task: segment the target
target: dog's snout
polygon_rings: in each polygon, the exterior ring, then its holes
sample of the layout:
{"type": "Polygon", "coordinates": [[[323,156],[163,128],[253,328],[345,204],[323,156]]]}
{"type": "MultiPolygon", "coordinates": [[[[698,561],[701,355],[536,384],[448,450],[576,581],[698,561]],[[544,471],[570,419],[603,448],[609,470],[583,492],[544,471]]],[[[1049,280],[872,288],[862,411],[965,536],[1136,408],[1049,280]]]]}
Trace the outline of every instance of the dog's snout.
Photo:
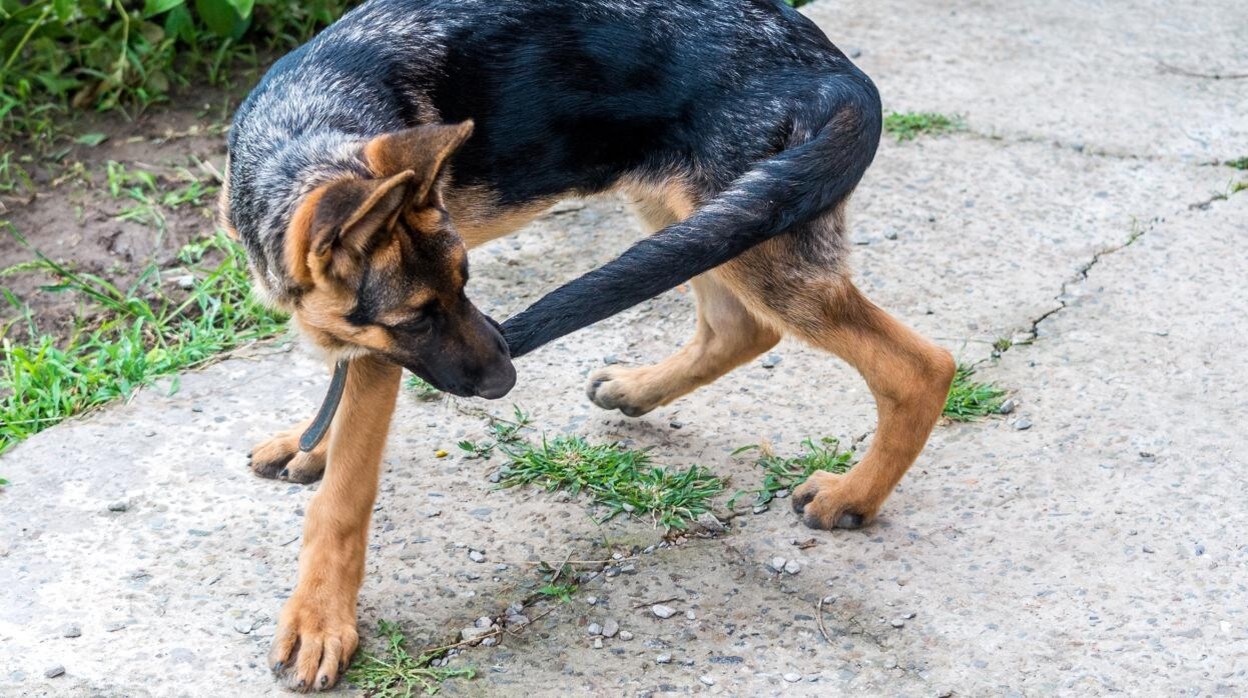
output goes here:
{"type": "Polygon", "coordinates": [[[503,397],[514,387],[516,380],[516,373],[511,361],[503,359],[488,371],[477,384],[475,393],[480,397],[487,399],[497,399],[503,397]]]}

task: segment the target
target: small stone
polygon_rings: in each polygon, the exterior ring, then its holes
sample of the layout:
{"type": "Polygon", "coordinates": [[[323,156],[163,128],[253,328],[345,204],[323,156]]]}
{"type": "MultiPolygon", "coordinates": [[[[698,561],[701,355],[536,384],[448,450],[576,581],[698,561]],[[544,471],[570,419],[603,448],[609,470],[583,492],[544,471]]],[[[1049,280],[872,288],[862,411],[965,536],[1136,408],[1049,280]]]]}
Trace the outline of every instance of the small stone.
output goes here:
{"type": "Polygon", "coordinates": [[[825,596],[822,600],[823,604],[827,605],[835,603],[836,597],[834,596],[825,596]]]}
{"type": "Polygon", "coordinates": [[[602,634],[602,627],[597,623],[590,623],[587,627],[587,633],[591,636],[598,636],[602,634]]]}
{"type": "Polygon", "coordinates": [[[696,620],[696,614],[694,610],[690,609],[685,612],[686,619],[691,621],[696,620]]]}
{"type": "Polygon", "coordinates": [[[676,613],[676,609],[666,605],[660,604],[655,604],[651,609],[653,614],[658,618],[665,619],[672,617],[676,613]]]}
{"type": "Polygon", "coordinates": [[[781,489],[776,491],[774,496],[779,499],[787,498],[790,494],[790,490],[786,488],[787,489],[781,489]]]}
{"type": "Polygon", "coordinates": [[[475,628],[484,628],[489,629],[493,624],[493,619],[487,616],[479,617],[475,622],[475,628]]]}
{"type": "Polygon", "coordinates": [[[593,642],[593,649],[603,649],[604,645],[603,639],[600,637],[596,637],[593,642]]]}
{"type": "Polygon", "coordinates": [[[620,363],[619,358],[615,355],[607,355],[603,357],[604,364],[609,365],[614,365],[620,363]]]}
{"type": "Polygon", "coordinates": [[[783,675],[784,680],[790,683],[795,683],[801,680],[802,677],[801,674],[794,672],[790,672],[783,675]]]}
{"type": "Polygon", "coordinates": [[[480,644],[487,647],[493,646],[497,645],[498,641],[497,636],[491,636],[483,639],[480,644]]]}
{"type": "Polygon", "coordinates": [[[1008,399],[1001,403],[998,409],[998,413],[1003,415],[1010,414],[1014,411],[1017,405],[1014,399],[1008,399]]]}
{"type": "Polygon", "coordinates": [[[901,618],[895,618],[890,621],[890,625],[894,628],[902,628],[905,624],[905,620],[901,618]]]}
{"type": "Polygon", "coordinates": [[[699,677],[700,682],[707,686],[713,686],[715,683],[714,679],[708,675],[704,675],[699,677]]]}
{"type": "Polygon", "coordinates": [[[633,640],[635,636],[631,631],[623,630],[619,632],[618,638],[623,641],[629,641],[633,640]]]}
{"type": "Polygon", "coordinates": [[[755,516],[756,515],[763,513],[769,510],[769,505],[765,504],[759,504],[753,507],[752,512],[755,516]]]}
{"type": "Polygon", "coordinates": [[[63,631],[63,637],[68,638],[76,638],[81,636],[82,632],[80,626],[75,623],[67,625],[63,631]]]}
{"type": "Polygon", "coordinates": [[[507,615],[517,615],[521,614],[524,610],[524,603],[517,601],[510,604],[507,608],[507,615]]]}
{"type": "Polygon", "coordinates": [[[628,575],[633,575],[637,574],[637,569],[635,564],[631,563],[623,564],[619,569],[620,573],[628,575]]]}
{"type": "Polygon", "coordinates": [[[783,570],[790,575],[797,575],[802,569],[801,564],[795,560],[790,560],[783,566],[783,570]]]}
{"type": "Polygon", "coordinates": [[[672,655],[665,653],[657,656],[655,661],[659,664],[670,664],[672,660],[672,655]]]}
{"type": "Polygon", "coordinates": [[[484,563],[486,560],[485,554],[479,550],[470,549],[468,555],[469,559],[477,563],[484,563]]]}
{"type": "Polygon", "coordinates": [[[108,632],[115,632],[124,629],[128,624],[124,621],[111,621],[104,626],[104,629],[108,632]]]}
{"type": "Polygon", "coordinates": [[[47,678],[55,678],[65,674],[65,669],[63,665],[58,664],[49,667],[45,670],[44,675],[47,678]]]}
{"type": "Polygon", "coordinates": [[[726,530],[724,524],[710,512],[704,512],[697,517],[697,523],[704,529],[713,533],[722,533],[726,530]]]}
{"type": "Polygon", "coordinates": [[[851,59],[855,59],[861,57],[863,51],[859,48],[851,48],[848,55],[851,59]]]}
{"type": "Polygon", "coordinates": [[[521,626],[526,625],[531,621],[526,615],[520,614],[513,614],[506,616],[506,624],[509,626],[521,626]]]}
{"type": "Polygon", "coordinates": [[[677,421],[678,420],[673,420],[669,422],[669,426],[673,429],[680,429],[684,426],[683,422],[677,421]]]}
{"type": "Polygon", "coordinates": [[[1155,549],[1151,546],[1146,544],[1142,546],[1142,552],[1149,554],[1155,553],[1155,549]]]}
{"type": "Polygon", "coordinates": [[[761,365],[763,368],[770,369],[776,367],[782,360],[779,355],[773,353],[768,355],[761,361],[761,365]]]}
{"type": "Polygon", "coordinates": [[[478,642],[493,631],[488,626],[483,628],[479,627],[471,626],[461,629],[460,635],[462,641],[473,643],[478,642]]]}
{"type": "Polygon", "coordinates": [[[124,500],[121,500],[110,503],[107,508],[111,512],[124,512],[128,510],[129,506],[128,502],[124,500]]]}
{"type": "Polygon", "coordinates": [[[884,237],[889,240],[898,240],[899,234],[894,230],[891,229],[885,232],[884,237]]]}
{"type": "Polygon", "coordinates": [[[778,556],[771,559],[770,566],[775,572],[783,572],[788,561],[783,557],[778,556]]]}
{"type": "Polygon", "coordinates": [[[590,605],[596,605],[598,601],[598,597],[591,595],[586,598],[586,603],[590,605]]]}
{"type": "Polygon", "coordinates": [[[1029,419],[1025,418],[1021,418],[1014,423],[1014,428],[1021,431],[1031,428],[1032,423],[1029,419]]]}
{"type": "Polygon", "coordinates": [[[613,618],[609,618],[604,621],[601,631],[601,633],[604,637],[613,638],[618,634],[620,629],[618,621],[613,618]]]}
{"type": "Polygon", "coordinates": [[[194,288],[195,284],[195,277],[189,274],[180,276],[175,279],[175,283],[180,289],[187,290],[194,288]]]}

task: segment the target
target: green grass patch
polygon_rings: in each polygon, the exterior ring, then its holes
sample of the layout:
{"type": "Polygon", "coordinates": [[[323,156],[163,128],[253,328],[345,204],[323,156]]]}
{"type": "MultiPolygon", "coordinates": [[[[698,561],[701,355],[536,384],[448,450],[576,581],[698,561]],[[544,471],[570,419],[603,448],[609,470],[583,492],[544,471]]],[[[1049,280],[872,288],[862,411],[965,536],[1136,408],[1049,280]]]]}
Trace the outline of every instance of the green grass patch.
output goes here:
{"type": "Polygon", "coordinates": [[[760,453],[757,462],[764,472],[762,487],[752,490],[738,490],[726,504],[731,510],[742,496],[753,495],[752,506],[768,505],[781,491],[790,491],[818,471],[837,473],[846,473],[853,465],[853,451],[841,451],[837,438],[825,437],[816,442],[808,438],[802,442],[803,452],[795,457],[782,457],[759,445],[745,446],[734,451],[734,455],[752,451],[760,453]]]}
{"type": "Polygon", "coordinates": [[[224,82],[232,65],[240,61],[253,66],[259,65],[258,52],[292,49],[356,4],[357,0],[13,0],[0,0],[0,139],[49,140],[72,109],[137,109],[166,100],[172,89],[206,80],[214,85],[224,82]]]}
{"type": "Polygon", "coordinates": [[[964,422],[998,413],[1006,395],[1005,391],[988,383],[974,381],[975,370],[973,366],[959,363],[943,411],[943,415],[954,421],[964,422]]]}
{"type": "MultiPolygon", "coordinates": [[[[122,290],[101,277],[71,269],[39,253],[34,261],[5,269],[3,274],[36,272],[48,274],[52,280],[44,291],[76,293],[95,310],[88,325],[81,321],[66,341],[41,332],[28,311],[18,321],[26,323],[30,339],[15,345],[5,336],[0,364],[0,454],[20,441],[67,418],[128,395],[159,377],[207,362],[223,352],[252,341],[276,335],[284,330],[285,318],[265,308],[251,296],[244,250],[222,233],[183,250],[180,258],[196,277],[195,286],[177,303],[162,294],[159,269],[150,266],[132,287],[122,290]],[[209,251],[220,261],[213,265],[202,264],[209,251]]],[[[20,312],[25,309],[10,291],[0,288],[3,299],[20,312]]],[[[0,328],[1,338],[9,328],[0,328]]]]}
{"type": "Polygon", "coordinates": [[[493,439],[480,441],[465,440],[458,442],[457,447],[466,452],[473,458],[488,459],[499,445],[519,445],[524,441],[519,433],[530,425],[530,415],[517,406],[513,406],[513,418],[510,420],[490,415],[488,429],[493,439]]]}
{"type": "Polygon", "coordinates": [[[424,401],[430,401],[441,397],[443,393],[423,379],[415,375],[411,375],[405,383],[407,389],[413,393],[417,399],[424,401]]]}
{"type": "Polygon", "coordinates": [[[431,666],[432,661],[441,657],[446,650],[428,652],[414,657],[406,649],[406,637],[397,625],[382,619],[379,623],[379,634],[385,645],[379,653],[363,652],[361,658],[355,661],[344,677],[348,683],[365,691],[368,695],[383,698],[409,698],[416,694],[433,695],[439,692],[442,683],[453,678],[472,679],[476,674],[476,670],[470,667],[456,668],[431,666]]]}
{"type": "Polygon", "coordinates": [[[586,491],[594,504],[604,506],[608,511],[599,521],[604,521],[622,513],[637,517],[647,517],[667,529],[684,529],[701,514],[710,510],[711,500],[724,489],[724,482],[707,470],[695,465],[683,470],[670,470],[653,463],[647,450],[628,449],[616,444],[592,444],[578,436],[561,436],[536,444],[521,440],[500,443],[500,448],[510,461],[502,469],[500,487],[534,484],[551,491],[566,490],[575,495],[586,491]]]}
{"type": "Polygon", "coordinates": [[[1248,170],[1248,155],[1234,160],[1224,162],[1223,164],[1238,170],[1248,170]]]}
{"type": "Polygon", "coordinates": [[[963,126],[962,118],[956,116],[952,117],[937,113],[929,112],[908,112],[902,113],[892,112],[884,117],[883,128],[885,132],[894,135],[898,142],[912,140],[921,135],[939,135],[961,130],[963,126]]]}

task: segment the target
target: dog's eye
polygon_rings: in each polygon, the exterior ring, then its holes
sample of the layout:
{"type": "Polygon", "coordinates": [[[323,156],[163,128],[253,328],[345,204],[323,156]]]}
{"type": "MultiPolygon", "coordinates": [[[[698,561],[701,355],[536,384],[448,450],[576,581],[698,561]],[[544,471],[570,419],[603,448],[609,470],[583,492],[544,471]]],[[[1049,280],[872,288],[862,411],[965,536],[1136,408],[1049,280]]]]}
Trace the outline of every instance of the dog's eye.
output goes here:
{"type": "Polygon", "coordinates": [[[435,303],[429,303],[415,310],[412,316],[395,325],[394,329],[407,333],[423,333],[427,331],[431,328],[435,312],[435,303]]]}

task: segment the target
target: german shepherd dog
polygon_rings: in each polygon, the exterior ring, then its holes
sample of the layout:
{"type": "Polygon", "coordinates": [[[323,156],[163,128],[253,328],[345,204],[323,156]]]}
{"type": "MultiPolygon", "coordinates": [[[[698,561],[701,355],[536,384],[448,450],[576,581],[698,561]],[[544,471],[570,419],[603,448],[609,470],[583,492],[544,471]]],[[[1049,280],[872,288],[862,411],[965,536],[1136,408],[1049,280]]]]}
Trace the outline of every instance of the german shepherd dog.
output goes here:
{"type": "Polygon", "coordinates": [[[854,528],[869,522],[921,451],[942,408],[955,369],[952,358],[867,300],[851,282],[846,263],[845,203],[874,157],[882,128],[878,90],[814,24],[779,0],[370,0],[276,63],[241,106],[230,129],[228,176],[222,199],[222,223],[246,244],[257,289],[333,360],[350,361],[342,402],[325,441],[306,453],[297,448],[302,424],[254,448],[250,467],[261,476],[307,482],[325,477],[307,510],[296,588],[281,613],[268,664],[292,689],[317,691],[334,685],[357,647],[356,606],[383,450],[404,366],[446,393],[501,398],[516,381],[511,359],[690,280],[697,299],[697,327],[688,345],[651,367],[606,367],[590,376],[588,398],[601,407],[639,416],[723,375],[772,348],[786,333],[838,355],[861,372],[877,402],[878,427],[866,456],[845,476],[819,472],[793,492],[793,508],[815,529],[854,528]],[[611,262],[553,291],[499,328],[466,298],[467,250],[520,228],[561,198],[610,192],[630,197],[648,234],[611,262]]]}

